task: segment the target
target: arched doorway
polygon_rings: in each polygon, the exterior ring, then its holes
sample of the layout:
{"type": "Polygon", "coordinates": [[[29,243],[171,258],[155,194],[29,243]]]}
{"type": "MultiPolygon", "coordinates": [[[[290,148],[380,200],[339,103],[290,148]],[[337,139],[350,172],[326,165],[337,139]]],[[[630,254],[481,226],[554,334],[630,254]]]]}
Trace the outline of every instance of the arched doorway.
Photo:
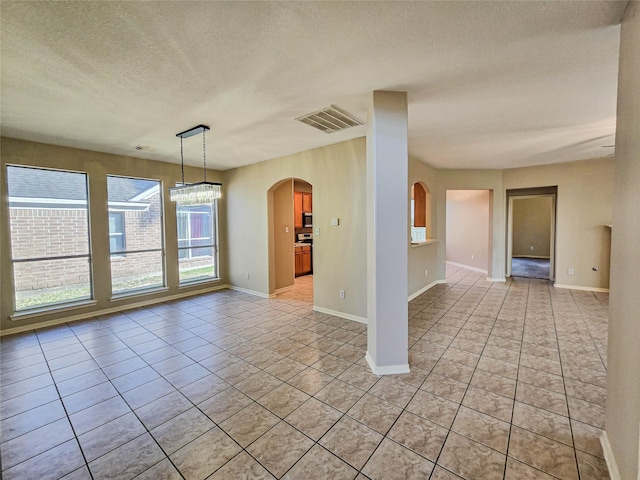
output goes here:
{"type": "Polygon", "coordinates": [[[288,178],[276,182],[268,191],[269,259],[269,295],[313,302],[313,209],[312,184],[300,178],[288,178]]]}

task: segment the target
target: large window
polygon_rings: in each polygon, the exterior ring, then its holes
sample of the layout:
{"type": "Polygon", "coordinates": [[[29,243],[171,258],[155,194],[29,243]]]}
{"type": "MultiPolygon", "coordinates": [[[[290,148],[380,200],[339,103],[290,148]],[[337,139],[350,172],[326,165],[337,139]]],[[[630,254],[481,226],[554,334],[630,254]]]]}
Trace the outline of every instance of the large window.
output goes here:
{"type": "Polygon", "coordinates": [[[91,266],[87,185],[87,175],[80,173],[15,166],[7,166],[11,249],[15,289],[15,310],[20,311],[70,303],[92,298],[91,266]]]}
{"type": "Polygon", "coordinates": [[[187,206],[178,205],[176,210],[177,216],[178,254],[180,283],[206,280],[218,277],[217,244],[217,226],[216,203],[209,205],[187,206]]]}
{"type": "Polygon", "coordinates": [[[111,176],[107,176],[109,215],[109,229],[112,294],[119,294],[165,286],[162,202],[162,189],[159,181],[111,176]]]}

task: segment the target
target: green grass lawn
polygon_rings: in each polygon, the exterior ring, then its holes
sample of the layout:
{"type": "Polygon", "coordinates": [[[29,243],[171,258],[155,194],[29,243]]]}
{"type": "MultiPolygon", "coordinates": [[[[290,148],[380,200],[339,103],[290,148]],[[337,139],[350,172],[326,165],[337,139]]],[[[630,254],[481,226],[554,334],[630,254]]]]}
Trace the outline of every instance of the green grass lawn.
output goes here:
{"type": "Polygon", "coordinates": [[[43,291],[29,291],[27,295],[23,292],[17,292],[16,307],[17,311],[49,305],[87,299],[91,298],[91,289],[87,286],[83,286],[79,287],[72,286],[62,289],[47,289],[43,291]]]}
{"type": "Polygon", "coordinates": [[[180,271],[180,281],[182,282],[199,278],[211,277],[215,277],[216,275],[214,266],[205,266],[187,270],[180,271]]]}
{"type": "MultiPolygon", "coordinates": [[[[91,290],[89,286],[69,285],[71,286],[22,292],[17,292],[16,311],[82,300],[91,299],[91,290]]],[[[158,272],[147,275],[115,279],[111,290],[117,294],[141,288],[151,288],[164,285],[162,272],[158,272]]],[[[186,270],[180,271],[180,282],[200,279],[215,278],[216,272],[214,266],[205,266],[186,270]]]]}

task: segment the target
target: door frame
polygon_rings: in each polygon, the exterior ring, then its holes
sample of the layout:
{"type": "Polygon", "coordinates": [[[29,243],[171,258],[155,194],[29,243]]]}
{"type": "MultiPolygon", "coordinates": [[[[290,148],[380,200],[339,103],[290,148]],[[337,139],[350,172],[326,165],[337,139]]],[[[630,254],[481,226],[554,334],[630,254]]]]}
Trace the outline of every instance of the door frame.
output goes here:
{"type": "MultiPolygon", "coordinates": [[[[267,244],[268,254],[268,291],[270,297],[293,288],[295,284],[295,266],[294,239],[295,229],[294,208],[293,204],[294,200],[295,182],[300,181],[307,183],[313,188],[313,184],[309,181],[301,177],[291,176],[279,180],[266,190],[267,200],[267,220],[268,240],[267,244]],[[291,280],[290,284],[280,288],[276,288],[276,277],[278,269],[276,258],[276,250],[277,246],[275,218],[274,192],[285,183],[290,183],[291,187],[291,217],[289,221],[290,236],[284,248],[290,250],[292,259],[291,280]]],[[[290,274],[285,271],[281,271],[286,277],[290,274]]],[[[314,259],[312,254],[312,273],[314,259]]],[[[314,286],[314,304],[315,302],[315,284],[314,286]]]]}
{"type": "Polygon", "coordinates": [[[512,274],[513,242],[513,201],[521,199],[547,197],[551,199],[550,225],[550,258],[549,275],[548,279],[555,282],[556,229],[557,187],[547,187],[539,189],[540,193],[536,193],[536,189],[529,189],[523,190],[520,195],[518,190],[507,190],[508,207],[507,218],[507,247],[506,270],[506,276],[511,278],[512,274]]]}

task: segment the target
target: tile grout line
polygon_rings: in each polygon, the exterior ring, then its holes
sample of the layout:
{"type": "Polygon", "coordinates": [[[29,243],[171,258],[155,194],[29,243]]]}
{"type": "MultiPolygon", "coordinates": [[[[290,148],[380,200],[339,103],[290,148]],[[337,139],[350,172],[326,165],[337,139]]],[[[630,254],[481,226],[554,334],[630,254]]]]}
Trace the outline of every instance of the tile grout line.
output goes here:
{"type": "MultiPolygon", "coordinates": [[[[62,396],[59,390],[58,385],[56,381],[43,348],[41,343],[40,338],[36,331],[34,330],[37,339],[41,349],[51,376],[55,386],[61,404],[66,416],[66,418],[72,430],[76,444],[81,454],[84,461],[84,465],[89,473],[91,480],[94,479],[93,475],[89,468],[87,459],[83,450],[80,444],[76,430],[72,423],[68,412],[62,396]]],[[[74,331],[70,329],[72,332],[74,337],[77,338],[74,331]]],[[[65,474],[66,475],[81,468],[81,467],[65,474]]],[[[84,349],[86,347],[81,343],[84,349]]],[[[66,322],[64,325],[68,325],[66,322]]]]}
{"type": "MultiPolygon", "coordinates": [[[[462,405],[462,402],[471,384],[470,383],[477,368],[477,363],[475,367],[468,384],[462,397],[450,426],[447,429],[447,435],[446,435],[441,448],[436,459],[433,463],[434,467],[430,477],[433,476],[437,466],[444,468],[443,466],[438,464],[441,455],[447,440],[450,434],[453,430],[452,428],[458,413],[462,405]]],[[[455,337],[457,338],[457,336],[464,326],[468,323],[469,319],[473,314],[487,294],[488,294],[491,287],[490,285],[485,291],[481,298],[477,302],[472,312],[468,314],[467,320],[461,325],[458,332],[455,337]]],[[[463,299],[466,294],[473,290],[473,289],[481,279],[477,279],[472,285],[464,285],[468,287],[463,294],[459,296],[455,303],[448,308],[447,313],[462,299],[463,299]]],[[[425,335],[446,315],[445,313],[425,334],[425,335]]],[[[484,351],[490,335],[489,333],[486,340],[482,351],[484,351]]],[[[450,347],[450,343],[440,357],[440,360],[442,357],[450,347]]],[[[464,276],[461,280],[463,280],[469,276],[470,273],[464,276]]],[[[437,366],[437,362],[433,367],[437,366]]],[[[480,357],[482,353],[480,353],[479,356],[480,357]]],[[[457,361],[452,363],[458,363],[457,361]]],[[[440,395],[435,394],[439,397],[440,395]]],[[[451,378],[450,376],[446,378],[451,378]]],[[[478,361],[481,359],[479,358],[478,361]]],[[[494,324],[495,326],[495,321],[494,324]]],[[[462,382],[465,383],[467,382],[462,382]]],[[[459,402],[454,402],[457,403],[459,402]]]]}
{"type": "MultiPolygon", "coordinates": [[[[516,382],[514,392],[514,403],[512,408],[510,425],[509,426],[509,431],[507,441],[507,448],[505,453],[506,457],[503,476],[503,480],[506,480],[507,466],[509,459],[509,450],[511,437],[511,433],[513,429],[513,419],[515,411],[515,404],[517,392],[522,353],[522,349],[524,345],[524,338],[525,334],[527,313],[529,305],[529,300],[531,287],[531,283],[530,279],[527,283],[527,292],[522,325],[522,331],[518,361],[518,366],[516,376],[516,382]]],[[[513,284],[513,280],[510,286],[510,289],[513,284]]]]}
{"type": "MultiPolygon", "coordinates": [[[[572,417],[567,394],[563,363],[562,356],[560,352],[560,343],[558,340],[558,353],[559,361],[563,383],[563,387],[566,407],[568,416],[569,430],[571,434],[572,446],[577,474],[579,479],[581,478],[581,474],[578,460],[577,453],[573,431],[573,425],[571,421],[572,417]]],[[[549,301],[553,317],[554,330],[556,334],[556,339],[558,339],[556,317],[553,305],[552,295],[550,290],[548,290],[549,297],[549,301]]],[[[572,292],[570,293],[575,303],[575,298],[572,292]]],[[[582,320],[582,313],[581,318],[582,320]]]]}
{"type": "MultiPolygon", "coordinates": [[[[431,474],[430,478],[433,476],[436,469],[435,467],[440,465],[439,464],[438,463],[443,450],[446,443],[452,430],[453,424],[462,405],[462,402],[469,388],[470,384],[471,381],[475,372],[475,368],[474,367],[474,372],[469,380],[469,382],[461,399],[453,419],[452,420],[451,425],[448,427],[446,435],[437,457],[435,461],[434,462],[434,468],[432,473],[431,474]]],[[[469,286],[463,295],[461,295],[458,299],[447,311],[448,312],[450,311],[452,307],[456,305],[468,292],[472,290],[475,285],[476,285],[477,281],[473,283],[475,284],[469,286]]],[[[459,332],[466,325],[480,303],[482,299],[480,299],[477,303],[474,308],[469,314],[467,318],[460,328],[459,332]]],[[[483,352],[485,347],[486,349],[486,343],[488,342],[489,336],[490,335],[488,335],[482,350],[483,352]]],[[[490,286],[486,291],[482,298],[484,298],[489,290],[490,286]]],[[[463,279],[467,277],[470,274],[467,274],[463,279]]],[[[441,468],[446,468],[441,465],[440,464],[441,468]]],[[[449,346],[447,346],[448,350],[449,346]]],[[[457,333],[456,336],[457,338],[457,333]]],[[[443,354],[444,356],[444,351],[443,354]]]]}
{"type": "MultiPolygon", "coordinates": [[[[285,419],[281,418],[273,412],[272,412],[267,408],[262,405],[256,400],[250,397],[247,397],[251,399],[252,403],[249,405],[248,405],[236,413],[238,413],[243,410],[247,408],[253,404],[254,402],[263,408],[266,408],[269,412],[275,415],[279,418],[279,420],[275,425],[271,427],[261,435],[250,443],[247,447],[244,447],[237,442],[233,437],[220,426],[220,424],[212,420],[212,421],[216,426],[218,428],[228,436],[241,448],[241,452],[237,452],[239,453],[235,455],[228,461],[230,461],[238,455],[243,451],[245,452],[267,471],[269,471],[270,470],[257,459],[249,452],[248,453],[247,449],[250,445],[254,443],[265,435],[270,431],[277,425],[282,421],[282,422],[286,422],[285,423],[298,431],[299,431],[296,427],[288,423],[285,419]]],[[[228,353],[231,355],[240,359],[240,361],[243,361],[247,363],[251,363],[246,361],[244,358],[238,357],[234,354],[230,352],[226,349],[217,345],[214,344],[196,334],[192,334],[194,335],[200,338],[201,338],[211,344],[221,349],[227,353],[228,353]]],[[[193,402],[191,402],[194,407],[198,409],[204,415],[208,417],[206,418],[210,418],[206,413],[201,410],[197,404],[193,404],[193,402]]],[[[179,448],[184,448],[184,446],[185,446],[200,438],[200,436],[197,437],[181,447],[179,448]]],[[[209,475],[212,475],[219,470],[225,466],[226,464],[222,465],[217,469],[210,473],[212,474],[209,475]]],[[[289,384],[288,381],[284,381],[280,380],[284,383],[282,384],[286,384],[292,387],[292,388],[296,388],[298,391],[297,387],[294,386],[289,384]]],[[[297,460],[291,468],[299,461],[306,455],[306,451],[305,454],[297,460]]],[[[255,367],[258,368],[261,371],[271,375],[270,373],[259,367],[255,367]]],[[[321,447],[324,448],[321,444],[320,446],[319,443],[312,439],[311,439],[314,443],[314,445],[317,444],[321,447]]],[[[347,369],[356,364],[358,362],[352,362],[351,364],[347,369]]],[[[228,384],[231,386],[228,388],[235,388],[235,385],[233,384],[228,384]]],[[[305,370],[308,368],[314,368],[306,364],[306,366],[305,370]]],[[[251,342],[251,340],[247,340],[247,342],[241,342],[240,344],[244,343],[251,342]]],[[[208,369],[207,370],[211,372],[212,374],[217,376],[215,373],[208,369]]],[[[181,350],[181,354],[188,355],[186,352],[182,352],[181,350]]],[[[194,359],[194,362],[199,365],[200,365],[199,361],[195,361],[194,359]]],[[[173,387],[177,389],[175,390],[181,393],[179,388],[178,390],[175,386],[173,387]]],[[[300,432],[308,438],[309,438],[304,432],[300,432]]],[[[239,391],[244,395],[246,396],[243,391],[237,390],[239,391]]],[[[168,421],[166,422],[171,421],[171,420],[176,417],[172,417],[172,419],[166,420],[168,421]]],[[[262,322],[263,324],[271,320],[266,320],[265,322],[262,322]]],[[[310,398],[316,398],[312,395],[310,395],[310,398]]],[[[265,350],[269,348],[270,347],[266,347],[262,350],[265,350]]],[[[194,382],[199,380],[194,380],[196,381],[192,382],[189,384],[187,386],[191,384],[192,383],[196,383],[194,382]]],[[[288,356],[284,356],[284,358],[291,358],[288,356]]],[[[265,394],[265,395],[271,392],[273,389],[271,390],[265,394]]],[[[347,414],[345,413],[344,413],[341,418],[347,414]]],[[[165,452],[165,454],[168,459],[169,457],[165,452]]],[[[148,365],[152,368],[154,367],[152,365],[148,365]]],[[[334,425],[340,420],[340,419],[334,423],[334,425]]],[[[300,316],[299,316],[300,319],[304,317],[300,316]]],[[[163,379],[164,377],[164,376],[160,374],[163,379]]],[[[336,377],[334,377],[334,380],[338,378],[336,377]]],[[[186,329],[184,330],[188,331],[190,330],[186,329]]],[[[328,356],[331,353],[327,353],[328,356]]],[[[256,366],[252,364],[250,365],[253,365],[254,367],[256,366]]],[[[317,400],[321,401],[322,400],[317,399],[317,400]]],[[[232,414],[231,416],[227,418],[231,418],[232,414]]],[[[229,317],[227,318],[231,318],[233,317],[229,317]]],[[[233,323],[237,323],[239,322],[235,322],[233,323]]],[[[204,368],[206,369],[206,367],[202,367],[204,368]]],[[[175,469],[179,471],[177,468],[175,469]]],[[[342,342],[345,344],[347,343],[342,342]]],[[[329,452],[332,453],[333,455],[333,452],[329,452]]],[[[193,333],[191,332],[190,332],[188,333],[193,333]]],[[[222,368],[227,368],[225,367],[224,367],[222,368]]],[[[248,377],[246,378],[251,378],[249,377],[248,377]]],[[[274,378],[279,378],[277,377],[276,377],[274,378]]],[[[223,381],[225,380],[223,379],[222,379],[223,381]]],[[[304,392],[302,393],[307,393],[305,392],[304,392]]],[[[187,400],[189,400],[188,397],[187,400]]],[[[162,423],[167,423],[165,422],[164,422],[162,423]]],[[[332,425],[331,429],[333,427],[332,425]]],[[[152,435],[151,435],[152,437],[154,436],[152,435]]],[[[150,431],[149,433],[151,434],[150,431]]],[[[207,323],[209,323],[208,321],[207,323]]],[[[180,328],[182,328],[181,326],[180,328]]],[[[339,326],[338,328],[340,328],[339,326]]],[[[229,336],[228,334],[227,336],[229,336]]],[[[208,356],[207,358],[209,358],[208,356]]],[[[342,360],[344,360],[343,358],[342,360]]],[[[276,361],[275,363],[277,363],[276,361]]],[[[158,371],[157,373],[159,373],[158,371]]],[[[219,376],[218,378],[220,378],[219,376]]],[[[260,398],[262,398],[261,396],[260,398]]],[[[150,403],[152,403],[151,401],[150,403]]],[[[162,448],[161,446],[160,448],[162,448]]],[[[337,458],[339,458],[338,456],[337,458]]],[[[142,473],[144,473],[143,471],[142,473]]],[[[155,369],[154,370],[155,372],[155,369]]],[[[126,403],[126,400],[125,401],[126,403]]],[[[155,441],[155,438],[154,439],[155,441]]],[[[164,450],[163,451],[164,453],[164,450]]],[[[173,462],[172,463],[173,465],[173,462]]],[[[174,466],[175,468],[175,465],[174,466]]],[[[286,472],[285,473],[286,475],[286,472]]]]}
{"type": "MultiPolygon", "coordinates": [[[[468,384],[466,390],[465,388],[465,393],[461,400],[455,415],[448,433],[442,448],[439,456],[438,457],[438,461],[440,456],[448,438],[450,432],[453,431],[453,425],[461,408],[464,397],[468,391],[470,386],[471,386],[471,382],[475,373],[478,369],[478,365],[482,356],[482,355],[486,348],[491,335],[494,329],[497,322],[497,317],[499,314],[499,309],[497,313],[490,330],[487,336],[485,343],[481,352],[480,351],[478,362],[474,368],[468,384]]],[[[480,305],[484,299],[491,289],[491,286],[489,286],[485,293],[479,301],[477,305],[472,312],[469,317],[470,318],[480,305]]],[[[512,288],[510,283],[509,288],[505,294],[501,303],[501,309],[508,295],[508,291],[512,288]]],[[[476,442],[486,447],[492,448],[485,445],[480,442],[476,442]]],[[[506,467],[506,460],[507,458],[505,453],[505,469],[506,467]]],[[[469,321],[467,320],[463,326],[469,321]]],[[[462,435],[467,439],[466,435],[462,435]]],[[[468,440],[476,441],[472,439],[468,440]]],[[[458,433],[454,431],[454,433],[458,433]]]]}
{"type": "MultiPolygon", "coordinates": [[[[607,373],[607,366],[602,359],[602,355],[597,347],[590,329],[589,328],[587,322],[585,321],[583,312],[580,307],[580,303],[576,299],[573,290],[569,290],[572,298],[573,299],[581,319],[583,323],[584,323],[592,343],[596,351],[604,369],[607,373]]],[[[588,292],[592,294],[594,292],[588,292]]]]}
{"type": "MultiPolygon", "coordinates": [[[[333,452],[327,449],[319,443],[320,441],[342,418],[347,417],[359,423],[365,427],[368,428],[377,433],[380,433],[358,420],[348,415],[348,411],[343,413],[341,411],[341,417],[317,440],[319,441],[314,441],[317,445],[327,451],[334,456],[346,464],[350,466],[356,470],[358,476],[360,474],[366,476],[362,471],[369,461],[373,456],[380,446],[385,439],[388,439],[393,442],[405,448],[407,448],[392,439],[388,437],[388,434],[404,411],[406,411],[406,405],[402,409],[401,413],[397,417],[392,424],[387,430],[385,434],[380,434],[382,435],[382,439],[380,442],[372,452],[367,458],[363,464],[363,466],[359,469],[350,464],[346,461],[333,452]]],[[[373,388],[377,384],[380,379],[378,379],[374,384],[370,386],[368,390],[364,391],[366,395],[373,388]]],[[[294,468],[294,467],[304,456],[301,457],[291,466],[283,476],[289,471],[294,468]]],[[[408,450],[418,455],[431,463],[431,460],[416,452],[410,449],[408,450]]],[[[418,386],[415,393],[413,394],[411,398],[407,404],[411,401],[420,390],[420,386],[418,386]]],[[[386,400],[374,394],[371,394],[384,401],[386,400]]],[[[324,403],[332,408],[334,408],[319,399],[315,399],[324,403]]],[[[446,292],[445,290],[438,298],[442,297],[446,292]]],[[[433,470],[435,470],[436,463],[432,462],[434,467],[433,470]]],[[[430,327],[425,334],[432,328],[435,324],[430,327]]],[[[294,428],[299,431],[294,425],[290,425],[294,428]]],[[[357,362],[353,362],[352,366],[357,364],[357,362]]],[[[315,398],[315,396],[311,396],[311,398],[315,398]]],[[[396,381],[401,381],[400,379],[396,381]]],[[[363,396],[360,398],[363,398],[364,394],[363,396]]],[[[285,421],[286,422],[286,420],[282,419],[285,421]]],[[[392,402],[387,402],[390,403],[392,402]]],[[[305,432],[300,432],[303,433],[305,432]]]]}
{"type": "MultiPolygon", "coordinates": [[[[96,361],[98,368],[105,376],[110,385],[114,388],[118,395],[127,406],[132,414],[133,414],[143,427],[145,429],[145,433],[143,433],[114,448],[94,459],[92,462],[97,460],[102,457],[110,453],[132,441],[139,438],[147,433],[159,448],[164,455],[174,467],[179,474],[184,480],[184,477],[181,472],[180,472],[161,446],[160,445],[147,427],[124,397],[122,392],[113,384],[112,379],[104,371],[104,367],[100,366],[96,361]]],[[[140,358],[147,366],[151,366],[147,362],[142,359],[139,354],[132,349],[119,335],[118,337],[118,332],[113,331],[107,327],[105,327],[110,333],[114,335],[127,346],[127,348],[131,349],[137,358],[140,358]]],[[[129,413],[128,412],[115,418],[103,424],[97,426],[87,432],[94,430],[103,426],[126,415],[129,413]]],[[[134,478],[144,473],[163,461],[163,458],[146,469],[133,477],[134,478]]],[[[87,350],[82,340],[80,340],[74,332],[74,333],[87,352],[95,363],[95,357],[87,350]]],[[[131,321],[137,325],[143,328],[148,332],[152,333],[143,326],[136,321],[132,319],[125,314],[129,319],[131,321]]],[[[89,467],[89,462],[87,462],[85,456],[85,460],[87,468],[93,480],[93,473],[89,467]]],[[[142,367],[141,368],[125,373],[119,377],[130,374],[128,373],[133,373],[146,367],[142,367]]],[[[80,445],[79,445],[82,452],[84,458],[84,451],[80,445]]],[[[78,444],[80,443],[77,434],[76,437],[78,444]]],[[[70,416],[69,421],[71,424],[70,416]]],[[[127,359],[126,362],[131,359],[127,359]]],[[[144,384],[149,383],[148,381],[144,384]]],[[[119,361],[115,363],[120,363],[119,361]]],[[[162,379],[164,377],[161,375],[162,379]]],[[[117,376],[113,378],[118,378],[117,376]]],[[[86,408],[92,408],[91,407],[86,408]]],[[[75,434],[75,428],[74,431],[75,434]]],[[[135,328],[137,327],[132,327],[135,328]]],[[[133,358],[135,357],[130,357],[133,358]]],[[[110,397],[113,398],[115,397],[110,397]]],[[[97,402],[100,403],[102,402],[97,402]]],[[[93,404],[96,405],[98,404],[93,404]]],[[[73,424],[72,427],[73,429],[73,424]]]]}

